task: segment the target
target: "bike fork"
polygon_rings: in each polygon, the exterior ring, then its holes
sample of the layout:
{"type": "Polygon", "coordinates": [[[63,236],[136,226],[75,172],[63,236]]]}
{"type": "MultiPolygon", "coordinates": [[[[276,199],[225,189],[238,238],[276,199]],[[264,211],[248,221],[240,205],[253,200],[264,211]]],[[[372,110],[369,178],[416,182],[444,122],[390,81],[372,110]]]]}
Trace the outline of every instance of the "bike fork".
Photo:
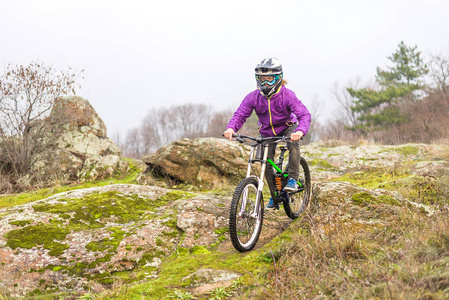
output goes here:
{"type": "Polygon", "coordinates": [[[259,177],[257,178],[258,180],[258,188],[256,200],[256,204],[254,210],[251,214],[251,217],[258,219],[260,218],[261,212],[261,201],[263,192],[264,181],[263,181],[265,173],[267,160],[268,156],[268,145],[263,145],[261,146],[265,148],[263,152],[264,153],[261,165],[261,173],[259,177]]]}

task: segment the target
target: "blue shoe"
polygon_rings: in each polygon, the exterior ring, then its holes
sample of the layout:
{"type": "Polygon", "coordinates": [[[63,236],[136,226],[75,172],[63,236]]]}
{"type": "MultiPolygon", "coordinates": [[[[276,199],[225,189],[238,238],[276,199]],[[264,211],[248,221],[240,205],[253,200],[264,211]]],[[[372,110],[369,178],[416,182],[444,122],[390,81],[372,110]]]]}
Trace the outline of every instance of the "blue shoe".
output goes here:
{"type": "Polygon", "coordinates": [[[270,196],[270,200],[269,202],[266,206],[265,208],[269,210],[273,209],[277,208],[276,207],[272,198],[270,196]]]}
{"type": "Polygon", "coordinates": [[[297,191],[298,189],[298,185],[295,179],[291,178],[290,178],[287,183],[287,184],[284,188],[284,190],[289,191],[297,191]]]}

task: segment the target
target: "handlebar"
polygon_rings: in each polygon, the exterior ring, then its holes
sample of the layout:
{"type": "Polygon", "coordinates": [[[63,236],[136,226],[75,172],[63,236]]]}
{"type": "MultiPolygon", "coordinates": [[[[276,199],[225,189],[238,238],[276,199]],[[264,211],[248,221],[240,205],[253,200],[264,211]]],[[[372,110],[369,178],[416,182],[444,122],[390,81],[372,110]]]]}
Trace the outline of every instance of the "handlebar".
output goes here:
{"type": "MultiPolygon", "coordinates": [[[[285,136],[265,137],[253,137],[245,135],[233,134],[232,137],[233,137],[238,141],[241,143],[248,142],[245,140],[250,140],[259,144],[279,142],[287,142],[291,140],[290,138],[285,136]]],[[[224,137],[224,134],[221,135],[224,137]]]]}

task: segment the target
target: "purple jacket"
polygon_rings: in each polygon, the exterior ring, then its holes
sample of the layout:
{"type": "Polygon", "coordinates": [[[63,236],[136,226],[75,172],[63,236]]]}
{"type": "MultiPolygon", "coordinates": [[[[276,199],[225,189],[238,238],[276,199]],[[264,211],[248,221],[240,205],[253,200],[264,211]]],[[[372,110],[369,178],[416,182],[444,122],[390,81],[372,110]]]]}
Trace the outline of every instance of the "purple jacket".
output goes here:
{"type": "Polygon", "coordinates": [[[307,109],[297,97],[294,92],[282,86],[279,92],[273,95],[269,99],[263,96],[258,89],[248,94],[244,99],[234,114],[226,128],[227,129],[231,128],[236,132],[242,127],[247,118],[251,115],[254,109],[259,119],[259,132],[264,137],[268,137],[275,136],[294,123],[298,123],[297,131],[301,131],[305,134],[307,134],[311,121],[311,115],[307,109]]]}

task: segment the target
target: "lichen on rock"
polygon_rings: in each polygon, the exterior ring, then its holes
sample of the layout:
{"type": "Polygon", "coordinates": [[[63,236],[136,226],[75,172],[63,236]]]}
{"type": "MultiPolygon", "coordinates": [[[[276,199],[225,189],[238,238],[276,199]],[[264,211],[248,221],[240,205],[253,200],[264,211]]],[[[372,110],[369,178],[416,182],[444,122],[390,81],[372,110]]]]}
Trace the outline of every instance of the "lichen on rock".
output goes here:
{"type": "Polygon", "coordinates": [[[32,170],[43,175],[48,175],[56,172],[63,178],[70,180],[93,180],[105,178],[112,176],[115,172],[123,172],[127,169],[128,165],[121,157],[121,150],[111,139],[107,137],[107,129],[102,120],[87,100],[80,97],[70,96],[67,96],[56,99],[49,116],[45,121],[51,129],[47,133],[46,140],[51,140],[48,148],[37,156],[32,170]]]}
{"type": "Polygon", "coordinates": [[[180,245],[190,248],[196,253],[195,247],[210,247],[209,243],[219,243],[219,236],[213,231],[225,225],[226,208],[215,205],[223,202],[213,197],[199,197],[187,192],[151,187],[120,184],[66,192],[36,202],[8,208],[9,214],[0,218],[0,224],[6,225],[0,229],[0,286],[9,291],[9,295],[14,297],[56,290],[72,290],[90,288],[97,291],[125,277],[137,281],[146,278],[155,278],[162,262],[180,245]],[[200,230],[205,239],[189,239],[196,232],[196,226],[203,221],[208,225],[200,230]],[[45,287],[38,283],[44,281],[53,283],[45,287]],[[20,289],[16,288],[18,280],[21,282],[20,289]],[[203,211],[198,211],[196,207],[203,207],[203,211]],[[201,212],[201,216],[196,214],[191,212],[201,212]]]}

